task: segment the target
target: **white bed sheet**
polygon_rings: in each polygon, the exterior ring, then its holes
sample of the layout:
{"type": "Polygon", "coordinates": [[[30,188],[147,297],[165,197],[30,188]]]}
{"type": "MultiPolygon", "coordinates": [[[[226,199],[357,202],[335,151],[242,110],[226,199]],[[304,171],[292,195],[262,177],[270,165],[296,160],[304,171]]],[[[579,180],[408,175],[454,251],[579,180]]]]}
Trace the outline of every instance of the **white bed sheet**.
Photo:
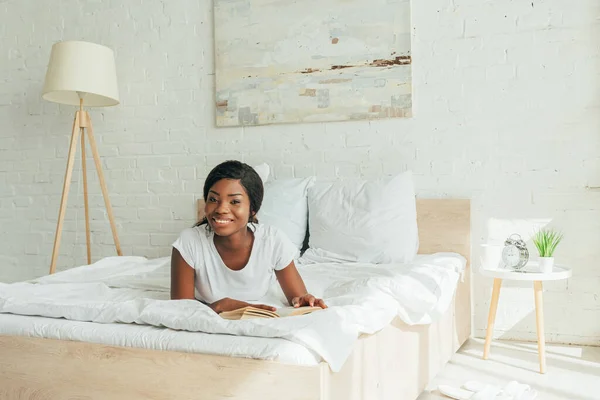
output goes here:
{"type": "MultiPolygon", "coordinates": [[[[298,267],[311,293],[325,299],[330,309],[301,317],[263,320],[229,321],[219,318],[207,307],[196,301],[168,301],[170,267],[168,258],[149,260],[139,257],[109,257],[89,266],[84,266],[41,278],[32,283],[0,284],[0,333],[30,335],[97,342],[109,344],[278,360],[284,362],[313,365],[323,359],[334,371],[339,370],[352,349],[354,342],[361,333],[373,333],[384,327],[397,315],[408,324],[429,324],[445,313],[450,304],[459,278],[465,267],[465,258],[455,253],[439,253],[420,257],[409,264],[374,265],[370,264],[316,264],[298,267]],[[11,314],[29,315],[22,318],[11,314]]],[[[286,299],[277,284],[260,302],[281,306],[286,299]]]]}
{"type": "Polygon", "coordinates": [[[312,366],[320,364],[322,358],[304,346],[281,338],[265,338],[181,331],[147,325],[127,324],[104,324],[34,316],[27,316],[8,314],[0,314],[0,335],[8,335],[79,341],[115,346],[206,354],[225,356],[272,360],[287,364],[312,366]]]}

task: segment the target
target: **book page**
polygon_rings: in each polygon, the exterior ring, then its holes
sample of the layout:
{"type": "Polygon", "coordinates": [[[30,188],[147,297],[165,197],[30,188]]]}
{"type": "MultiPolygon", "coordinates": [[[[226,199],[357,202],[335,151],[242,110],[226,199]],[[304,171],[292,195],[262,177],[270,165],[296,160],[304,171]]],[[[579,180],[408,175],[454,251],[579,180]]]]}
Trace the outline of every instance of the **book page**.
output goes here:
{"type": "Polygon", "coordinates": [[[281,317],[297,316],[307,314],[316,311],[321,310],[321,307],[317,307],[303,306],[305,307],[300,307],[296,308],[292,307],[288,307],[277,309],[277,314],[281,317]]]}
{"type": "Polygon", "coordinates": [[[248,306],[250,307],[246,307],[244,312],[244,316],[251,317],[273,318],[277,318],[279,316],[276,312],[259,308],[254,308],[256,307],[248,306]]]}
{"type": "Polygon", "coordinates": [[[223,312],[219,314],[222,318],[231,320],[235,320],[255,318],[277,318],[279,317],[275,312],[254,307],[250,306],[245,307],[234,310],[223,312]]]}
{"type": "Polygon", "coordinates": [[[241,320],[255,318],[274,318],[296,316],[307,314],[322,309],[319,307],[314,307],[306,306],[297,308],[291,307],[278,308],[276,312],[250,306],[247,306],[242,308],[234,310],[223,312],[219,314],[222,318],[230,320],[241,320]]]}

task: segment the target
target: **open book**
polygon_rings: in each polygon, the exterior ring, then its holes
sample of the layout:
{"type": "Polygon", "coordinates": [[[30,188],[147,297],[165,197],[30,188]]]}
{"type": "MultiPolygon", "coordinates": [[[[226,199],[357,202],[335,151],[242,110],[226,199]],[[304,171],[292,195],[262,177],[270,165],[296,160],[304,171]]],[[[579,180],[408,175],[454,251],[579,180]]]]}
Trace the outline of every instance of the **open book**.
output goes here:
{"type": "Polygon", "coordinates": [[[230,320],[236,320],[256,318],[275,318],[297,316],[307,314],[321,309],[321,307],[313,307],[307,306],[295,308],[291,307],[280,308],[275,311],[267,310],[249,306],[238,309],[224,312],[219,314],[222,318],[230,320]]]}

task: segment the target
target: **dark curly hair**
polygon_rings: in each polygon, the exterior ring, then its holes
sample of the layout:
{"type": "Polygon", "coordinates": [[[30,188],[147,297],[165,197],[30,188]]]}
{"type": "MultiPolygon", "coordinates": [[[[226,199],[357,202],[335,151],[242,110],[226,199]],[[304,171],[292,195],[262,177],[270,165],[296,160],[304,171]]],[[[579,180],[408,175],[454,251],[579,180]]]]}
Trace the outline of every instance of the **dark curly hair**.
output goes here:
{"type": "MultiPolygon", "coordinates": [[[[262,180],[256,171],[250,165],[234,160],[228,160],[214,167],[208,175],[204,184],[203,191],[204,202],[206,202],[208,197],[209,191],[215,183],[222,179],[227,179],[238,180],[248,195],[250,202],[250,218],[248,222],[254,223],[258,223],[256,215],[262,204],[264,193],[264,189],[262,180]]],[[[208,224],[208,219],[205,217],[194,226],[198,226],[208,224]]]]}

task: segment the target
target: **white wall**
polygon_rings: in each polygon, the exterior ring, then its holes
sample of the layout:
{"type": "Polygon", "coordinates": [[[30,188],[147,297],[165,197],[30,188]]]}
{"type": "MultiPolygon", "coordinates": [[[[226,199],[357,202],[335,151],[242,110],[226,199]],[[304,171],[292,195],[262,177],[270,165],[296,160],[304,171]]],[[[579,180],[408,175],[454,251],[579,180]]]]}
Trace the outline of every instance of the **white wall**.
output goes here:
{"type": "MultiPolygon", "coordinates": [[[[40,93],[51,45],[58,40],[81,39],[108,45],[115,50],[122,102],[118,107],[91,111],[125,255],[168,256],[171,243],[181,229],[194,221],[194,199],[200,197],[203,179],[211,167],[223,159],[236,158],[252,163],[267,161],[274,169],[275,178],[310,175],[375,177],[408,169],[415,171],[419,196],[472,198],[473,267],[479,267],[513,230],[528,234],[535,224],[550,222],[564,230],[567,236],[556,257],[574,268],[574,278],[545,286],[546,330],[549,340],[600,344],[600,270],[597,263],[600,234],[600,192],[585,187],[600,185],[600,1],[581,0],[575,4],[560,0],[507,1],[443,0],[413,1],[414,118],[367,122],[330,123],[226,129],[214,128],[214,90],[212,2],[202,0],[168,1],[60,1],[11,0],[0,3],[0,281],[10,282],[44,275],[49,265],[74,109],[41,101],[40,93]]],[[[496,327],[499,337],[535,339],[533,292],[529,286],[506,284],[501,294],[496,327]]],[[[59,261],[61,268],[85,263],[85,240],[79,165],[75,172],[59,261]]],[[[90,180],[94,259],[115,253],[96,178],[90,180]]],[[[489,279],[474,278],[476,334],[484,334],[491,284],[489,279]]]]}

